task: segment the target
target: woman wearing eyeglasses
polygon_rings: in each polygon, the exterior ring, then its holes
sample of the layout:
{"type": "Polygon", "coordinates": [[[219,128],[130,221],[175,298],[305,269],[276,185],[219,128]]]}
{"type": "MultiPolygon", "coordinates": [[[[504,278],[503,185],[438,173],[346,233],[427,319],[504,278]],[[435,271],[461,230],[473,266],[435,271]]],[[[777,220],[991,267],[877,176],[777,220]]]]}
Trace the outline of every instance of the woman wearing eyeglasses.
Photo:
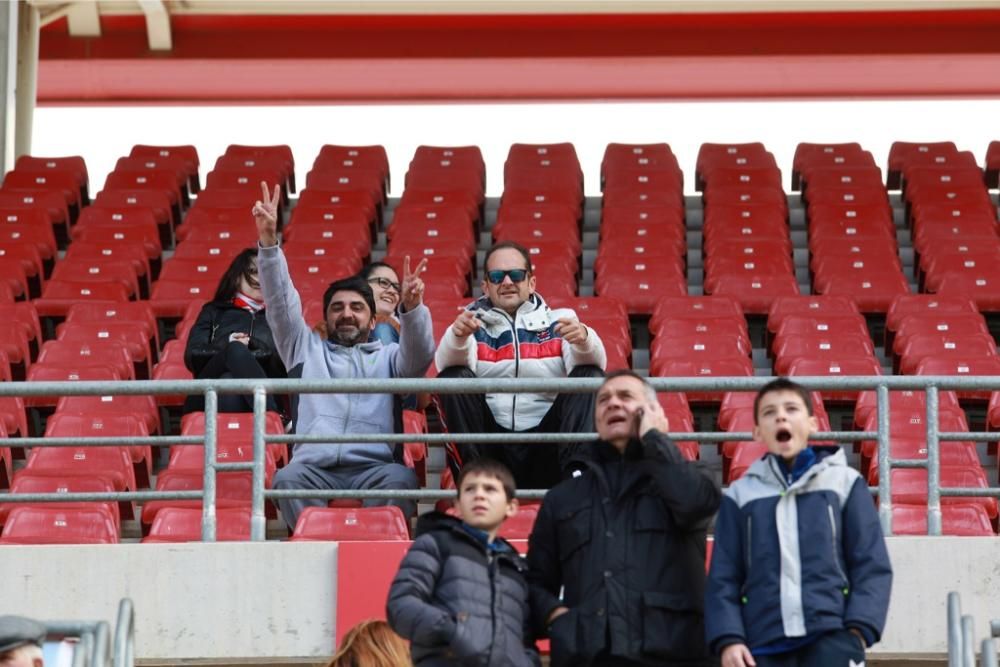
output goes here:
{"type": "MultiPolygon", "coordinates": [[[[286,377],[286,370],[276,350],[271,331],[266,319],[257,270],[257,248],[248,248],[238,254],[223,275],[212,300],[204,305],[189,334],[185,352],[185,364],[196,378],[201,379],[286,377]]],[[[218,409],[222,412],[253,412],[252,395],[219,394],[218,409]]],[[[204,410],[204,395],[188,396],[184,406],[184,413],[204,410]]],[[[267,395],[268,410],[279,410],[274,396],[267,395]]]]}
{"type": "Polygon", "coordinates": [[[396,316],[396,310],[399,304],[401,288],[398,274],[391,266],[383,262],[372,262],[361,270],[360,275],[370,286],[374,295],[376,307],[376,321],[369,340],[377,340],[385,344],[399,342],[399,322],[396,316]]]}

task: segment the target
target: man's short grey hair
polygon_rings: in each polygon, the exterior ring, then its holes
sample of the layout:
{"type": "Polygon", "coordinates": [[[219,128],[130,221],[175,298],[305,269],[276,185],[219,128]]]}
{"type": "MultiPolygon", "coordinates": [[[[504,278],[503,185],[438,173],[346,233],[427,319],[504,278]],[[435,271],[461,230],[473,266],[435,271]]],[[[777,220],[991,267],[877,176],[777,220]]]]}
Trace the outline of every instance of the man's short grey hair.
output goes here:
{"type": "Polygon", "coordinates": [[[656,391],[648,381],[648,380],[630,369],[620,369],[608,373],[605,377],[602,387],[610,381],[619,377],[630,377],[636,379],[643,385],[646,395],[649,400],[654,402],[658,400],[656,391]]]}

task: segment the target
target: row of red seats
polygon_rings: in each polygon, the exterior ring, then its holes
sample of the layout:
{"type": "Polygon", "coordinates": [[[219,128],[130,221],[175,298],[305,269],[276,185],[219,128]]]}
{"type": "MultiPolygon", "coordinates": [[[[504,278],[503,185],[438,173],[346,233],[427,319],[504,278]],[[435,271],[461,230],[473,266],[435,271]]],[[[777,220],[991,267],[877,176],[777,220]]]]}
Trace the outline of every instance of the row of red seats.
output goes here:
{"type": "Polygon", "coordinates": [[[696,166],[696,176],[704,207],[703,242],[703,260],[705,271],[704,290],[706,294],[731,296],[738,301],[746,313],[765,314],[774,297],[798,295],[799,289],[795,274],[788,224],[788,207],[775,157],[760,143],[744,144],[703,144],[699,150],[696,166]]]}
{"type": "Polygon", "coordinates": [[[686,259],[687,247],[683,192],[683,176],[675,156],[667,144],[608,144],[601,165],[602,201],[600,237],[594,268],[594,293],[619,299],[631,314],[651,314],[658,297],[687,294],[686,259]]]}

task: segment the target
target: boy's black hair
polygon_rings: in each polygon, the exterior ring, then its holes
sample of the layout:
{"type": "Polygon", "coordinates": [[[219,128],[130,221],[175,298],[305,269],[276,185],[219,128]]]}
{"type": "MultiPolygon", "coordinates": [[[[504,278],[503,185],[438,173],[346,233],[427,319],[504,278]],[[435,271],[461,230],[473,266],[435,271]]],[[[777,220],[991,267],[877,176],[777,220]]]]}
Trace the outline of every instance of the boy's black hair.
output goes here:
{"type": "Polygon", "coordinates": [[[489,260],[494,253],[502,249],[512,249],[521,254],[525,262],[525,268],[528,273],[533,273],[533,267],[529,251],[522,245],[513,241],[503,241],[493,245],[486,252],[483,263],[483,272],[484,280],[488,269],[489,260]]]}
{"type": "Polygon", "coordinates": [[[502,463],[493,459],[479,458],[463,465],[456,483],[459,498],[461,494],[462,483],[469,474],[478,474],[496,478],[501,482],[508,502],[515,498],[516,489],[513,476],[509,468],[502,463]]]}
{"type": "Polygon", "coordinates": [[[376,311],[373,291],[366,280],[357,275],[338,280],[330,284],[323,296],[323,315],[325,320],[329,306],[334,294],[339,291],[349,291],[358,293],[364,300],[369,308],[372,317],[376,316],[376,311]]]}
{"type": "Polygon", "coordinates": [[[755,426],[758,422],[758,410],[760,401],[765,394],[782,391],[789,391],[797,393],[802,400],[807,410],[809,416],[813,416],[814,412],[814,408],[810,393],[801,385],[785,377],[779,377],[764,385],[758,392],[754,400],[753,413],[755,426]]]}

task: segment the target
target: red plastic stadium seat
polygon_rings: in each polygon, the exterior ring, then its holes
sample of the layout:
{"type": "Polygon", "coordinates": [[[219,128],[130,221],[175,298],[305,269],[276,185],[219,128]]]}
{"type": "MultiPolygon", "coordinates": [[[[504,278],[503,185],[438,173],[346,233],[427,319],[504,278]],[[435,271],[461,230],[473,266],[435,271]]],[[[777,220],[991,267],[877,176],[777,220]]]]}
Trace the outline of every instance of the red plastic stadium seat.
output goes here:
{"type": "Polygon", "coordinates": [[[385,149],[382,145],[359,146],[333,145],[323,145],[312,165],[313,170],[321,172],[334,170],[338,168],[361,167],[359,168],[375,169],[380,172],[385,183],[385,189],[388,190],[390,183],[390,175],[388,157],[385,149]]]}
{"type": "MultiPolygon", "coordinates": [[[[658,330],[662,322],[671,319],[695,319],[725,317],[733,317],[737,320],[743,319],[743,310],[735,299],[723,296],[683,296],[681,297],[664,297],[658,300],[657,304],[649,323],[650,330],[654,335],[658,335],[658,330]]],[[[745,320],[742,329],[746,329],[745,320]]]]}
{"type": "MultiPolygon", "coordinates": [[[[219,413],[217,419],[217,435],[219,443],[248,445],[252,448],[253,440],[253,413],[219,413]]],[[[186,435],[201,435],[205,433],[205,412],[191,412],[183,416],[181,420],[181,434],[186,435]]],[[[275,412],[266,412],[265,417],[265,434],[283,434],[285,429],[279,414],[275,412]]],[[[287,445],[275,443],[267,445],[268,451],[279,465],[283,465],[287,460],[287,445]]]]}
{"type": "Polygon", "coordinates": [[[155,434],[161,432],[159,412],[152,396],[134,395],[109,395],[107,396],[67,396],[60,398],[56,406],[56,413],[63,413],[90,414],[94,416],[107,415],[126,415],[136,417],[142,420],[150,434],[155,434]]]}
{"type": "Polygon", "coordinates": [[[888,332],[896,332],[905,318],[911,315],[927,314],[932,316],[939,317],[947,313],[977,313],[977,308],[971,299],[953,296],[921,295],[912,294],[899,297],[893,301],[886,315],[887,347],[892,343],[888,336],[888,332]]]}
{"type": "Polygon", "coordinates": [[[56,173],[72,175],[76,182],[80,198],[84,204],[89,203],[89,174],[84,158],[80,156],[71,156],[49,157],[22,155],[15,161],[15,170],[19,172],[46,174],[56,173]]]}
{"type": "Polygon", "coordinates": [[[291,541],[365,541],[369,540],[390,541],[410,539],[408,525],[401,510],[394,506],[380,506],[378,507],[344,508],[322,508],[314,507],[306,508],[299,517],[291,541]]]}
{"type": "MultiPolygon", "coordinates": [[[[248,472],[226,472],[216,474],[216,506],[220,509],[238,508],[249,509],[252,501],[252,475],[248,472]]],[[[156,491],[199,491],[203,489],[204,476],[202,471],[178,470],[167,468],[157,474],[156,491]]],[[[141,520],[144,529],[152,523],[160,511],[165,508],[185,508],[200,511],[202,507],[202,500],[170,500],[150,501],[143,504],[141,520]]],[[[278,512],[268,500],[265,504],[265,513],[268,518],[275,518],[278,512]]]]}
{"type": "Polygon", "coordinates": [[[778,341],[774,347],[774,371],[776,375],[787,375],[794,361],[801,358],[812,358],[816,359],[831,358],[842,358],[853,355],[861,355],[874,357],[874,347],[871,340],[867,335],[856,334],[841,336],[787,336],[778,341]]]}
{"type": "MultiPolygon", "coordinates": [[[[891,412],[900,411],[904,412],[921,411],[925,412],[925,393],[921,391],[902,390],[890,392],[889,400],[891,412]]],[[[864,391],[859,394],[855,409],[855,424],[860,427],[876,414],[877,404],[875,391],[864,391]]],[[[953,412],[964,416],[964,412],[959,404],[956,394],[950,391],[938,391],[939,413],[953,412]]]]}
{"type": "MultiPolygon", "coordinates": [[[[57,412],[49,417],[46,423],[45,437],[63,437],[86,438],[117,437],[142,438],[150,436],[145,422],[141,417],[130,415],[121,415],[103,414],[92,415],[57,412]]],[[[137,487],[148,488],[152,472],[152,455],[150,445],[135,445],[127,448],[134,466],[137,487]]]]}
{"type": "MultiPolygon", "coordinates": [[[[657,368],[658,373],[651,373],[652,376],[698,378],[738,376],[753,376],[753,365],[749,357],[734,356],[720,359],[704,360],[697,361],[688,359],[673,359],[665,360],[661,367],[657,368]]],[[[721,401],[723,392],[707,392],[687,391],[687,397],[690,402],[703,402],[716,403],[721,401]]]]}
{"type": "Polygon", "coordinates": [[[118,530],[113,515],[109,510],[98,505],[92,507],[75,509],[35,506],[19,507],[10,512],[0,538],[0,544],[113,544],[119,541],[118,530]]]}
{"type": "Polygon", "coordinates": [[[119,282],[109,282],[105,283],[85,281],[52,279],[47,282],[41,298],[35,301],[36,308],[40,317],[65,317],[71,307],[79,303],[96,302],[125,302],[129,300],[127,288],[119,282]]]}
{"type": "Polygon", "coordinates": [[[814,289],[820,295],[847,296],[855,301],[862,312],[869,313],[883,313],[887,311],[893,300],[899,296],[910,294],[908,282],[898,266],[881,266],[855,261],[828,265],[827,270],[814,276],[814,289]]]}
{"type": "MultiPolygon", "coordinates": [[[[912,469],[896,469],[892,471],[892,503],[913,504],[927,504],[927,470],[912,469]]],[[[942,465],[940,469],[941,475],[941,488],[960,488],[983,489],[989,488],[989,483],[986,478],[986,473],[978,466],[954,466],[942,465]]],[[[991,519],[997,519],[997,498],[981,498],[970,496],[945,496],[941,498],[941,505],[980,505],[991,519]]]]}
{"type": "Polygon", "coordinates": [[[93,341],[49,340],[44,343],[34,368],[44,366],[68,368],[77,368],[87,366],[101,366],[113,368],[119,377],[134,380],[134,366],[126,345],[115,339],[101,339],[93,341]]]}
{"type": "Polygon", "coordinates": [[[163,146],[155,145],[134,145],[128,156],[135,158],[151,157],[156,158],[181,158],[184,162],[189,179],[189,187],[192,192],[198,192],[200,189],[198,172],[200,163],[196,147],[192,145],[163,146]]]}
{"type": "MultiPolygon", "coordinates": [[[[1000,357],[988,357],[964,359],[929,357],[920,362],[915,372],[916,375],[970,376],[989,375],[1000,375],[1000,357]]],[[[960,400],[988,401],[991,396],[991,392],[987,390],[969,390],[957,392],[960,400]]]]}
{"type": "MultiPolygon", "coordinates": [[[[872,356],[859,355],[840,358],[799,358],[790,364],[788,370],[788,376],[874,376],[882,374],[882,369],[877,360],[872,356]]],[[[826,390],[822,392],[824,401],[853,402],[857,399],[857,390],[848,391],[826,390]]]]}
{"type": "MultiPolygon", "coordinates": [[[[195,508],[165,507],[156,513],[148,536],[142,539],[142,543],[176,543],[201,541],[202,519],[202,510],[195,508]]],[[[216,512],[216,541],[249,541],[250,535],[251,513],[249,509],[237,508],[219,508],[216,512]]]]}
{"type": "MultiPolygon", "coordinates": [[[[51,493],[110,493],[116,490],[108,480],[97,477],[71,476],[58,476],[34,474],[28,471],[22,471],[15,478],[10,490],[10,494],[51,493]]],[[[107,509],[113,517],[116,527],[120,527],[120,514],[118,504],[111,502],[83,502],[19,504],[6,503],[0,504],[0,524],[5,523],[8,513],[17,507],[28,506],[54,508],[76,509],[98,507],[107,509]]]]}
{"type": "Polygon", "coordinates": [[[98,447],[34,447],[29,455],[25,470],[37,474],[68,476],[101,477],[111,482],[117,491],[136,490],[137,486],[131,456],[127,447],[98,447]]]}
{"type": "Polygon", "coordinates": [[[952,335],[929,334],[924,336],[911,336],[906,339],[897,339],[897,343],[906,340],[901,344],[897,344],[894,349],[899,353],[898,372],[905,374],[913,374],[921,361],[929,357],[997,357],[996,342],[992,337],[984,334],[952,335]]]}
{"type": "Polygon", "coordinates": [[[665,296],[687,296],[687,281],[678,259],[677,263],[665,264],[663,259],[659,257],[649,261],[626,257],[618,258],[608,257],[596,274],[594,286],[596,295],[614,298],[624,303],[630,314],[651,314],[655,308],[657,300],[665,296]]]}
{"type": "Polygon", "coordinates": [[[799,295],[799,287],[794,275],[765,275],[761,274],[747,275],[730,275],[720,276],[711,286],[705,285],[706,292],[714,295],[729,296],[739,301],[745,313],[756,314],[766,314],[775,298],[799,295]]]}
{"type": "MultiPolygon", "coordinates": [[[[980,505],[942,505],[942,533],[946,535],[961,536],[991,536],[995,535],[986,511],[980,505]]],[[[893,535],[928,535],[927,508],[922,505],[894,505],[892,509],[892,519],[893,535]]]]}
{"type": "Polygon", "coordinates": [[[945,274],[936,289],[936,294],[961,296],[972,298],[980,310],[986,312],[1000,312],[1000,294],[997,289],[1000,285],[1000,268],[994,265],[975,272],[950,272],[945,274]]]}

